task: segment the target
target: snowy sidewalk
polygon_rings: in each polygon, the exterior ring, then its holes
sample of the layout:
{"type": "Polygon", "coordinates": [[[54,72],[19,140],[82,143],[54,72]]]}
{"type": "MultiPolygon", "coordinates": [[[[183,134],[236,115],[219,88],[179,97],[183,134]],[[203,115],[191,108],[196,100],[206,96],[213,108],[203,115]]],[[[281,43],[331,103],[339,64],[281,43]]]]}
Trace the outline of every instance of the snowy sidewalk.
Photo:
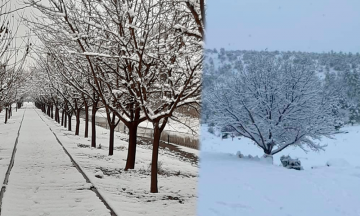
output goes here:
{"type": "Polygon", "coordinates": [[[94,215],[95,216],[110,215],[109,211],[102,202],[89,187],[84,178],[73,165],[70,159],[65,153],[46,124],[40,118],[34,109],[27,108],[20,132],[14,166],[10,174],[8,185],[3,200],[1,212],[2,216],[32,215],[41,216],[49,215],[78,216],[94,215]]]}

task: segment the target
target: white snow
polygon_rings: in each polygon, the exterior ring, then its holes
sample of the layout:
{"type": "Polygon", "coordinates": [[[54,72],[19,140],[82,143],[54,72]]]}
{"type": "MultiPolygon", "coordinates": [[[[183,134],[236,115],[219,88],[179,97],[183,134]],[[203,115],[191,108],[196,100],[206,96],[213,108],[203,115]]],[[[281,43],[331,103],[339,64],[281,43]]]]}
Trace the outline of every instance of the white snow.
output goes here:
{"type": "Polygon", "coordinates": [[[241,151],[242,155],[262,156],[264,152],[245,138],[223,139],[209,133],[206,126],[201,126],[201,159],[199,175],[198,216],[229,215],[256,216],[297,216],[312,215],[340,216],[347,215],[356,216],[360,215],[360,160],[359,156],[360,148],[359,142],[360,138],[360,125],[356,126],[346,126],[341,130],[349,132],[336,134],[333,139],[322,139],[322,144],[329,144],[325,152],[314,152],[304,153],[301,149],[291,148],[285,150],[274,156],[274,165],[236,156],[237,151],[241,151]],[[300,158],[304,170],[300,171],[283,168],[279,160],[282,155],[289,155],[293,158],[300,158]],[[330,167],[325,165],[331,163],[330,167]]]}
{"type": "MultiPolygon", "coordinates": [[[[1,211],[2,215],[16,216],[19,215],[55,215],[63,216],[70,215],[88,215],[101,216],[110,215],[109,211],[93,191],[84,188],[86,181],[73,165],[70,159],[65,153],[47,126],[39,117],[34,109],[27,109],[21,129],[15,158],[15,162],[10,174],[9,181],[2,202],[1,211]]],[[[19,114],[25,111],[21,110],[19,114]]]]}
{"type": "Polygon", "coordinates": [[[344,159],[340,158],[332,158],[334,159],[330,159],[326,164],[328,166],[335,167],[333,166],[338,167],[346,167],[351,165],[344,159]]]}
{"type": "Polygon", "coordinates": [[[95,173],[95,177],[99,178],[103,178],[104,176],[103,172],[100,170],[99,170],[95,173]]]}
{"type": "MultiPolygon", "coordinates": [[[[80,127],[80,136],[75,136],[73,131],[71,132],[62,127],[53,120],[38,110],[39,114],[53,131],[56,133],[59,139],[88,176],[95,187],[102,194],[118,215],[134,216],[141,215],[194,216],[196,211],[198,170],[198,165],[191,162],[190,160],[168,150],[160,149],[159,154],[159,160],[161,167],[165,174],[158,176],[159,193],[155,194],[149,193],[150,189],[150,175],[149,164],[151,163],[152,149],[150,145],[138,145],[137,148],[135,170],[124,171],[127,155],[127,135],[119,132],[115,131],[114,156],[108,156],[108,152],[109,130],[96,126],[97,134],[97,145],[101,145],[101,148],[90,148],[90,138],[83,138],[84,134],[84,122],[82,121],[80,127]],[[99,169],[103,174],[103,178],[95,177],[96,174],[100,174],[99,169]]],[[[182,150],[198,155],[198,151],[183,147],[182,150]]],[[[75,121],[73,121],[73,127],[75,128],[75,121]]],[[[91,136],[91,130],[88,135],[91,136]]]]}
{"type": "Polygon", "coordinates": [[[20,124],[24,111],[24,109],[20,109],[16,112],[14,108],[13,112],[13,116],[9,119],[7,124],[4,124],[5,115],[5,111],[3,110],[0,114],[0,174],[1,184],[5,178],[5,174],[8,168],[16,138],[17,134],[20,124]]]}

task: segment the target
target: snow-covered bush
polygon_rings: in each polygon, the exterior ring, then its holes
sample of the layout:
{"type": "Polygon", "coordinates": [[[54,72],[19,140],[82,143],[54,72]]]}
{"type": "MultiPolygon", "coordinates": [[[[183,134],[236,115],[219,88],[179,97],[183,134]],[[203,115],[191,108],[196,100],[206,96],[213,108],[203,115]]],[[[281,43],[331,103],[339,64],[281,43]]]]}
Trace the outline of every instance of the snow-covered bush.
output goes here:
{"type": "Polygon", "coordinates": [[[280,160],[284,168],[285,167],[289,169],[303,170],[303,167],[301,165],[301,161],[298,159],[293,159],[289,156],[283,156],[285,155],[281,156],[280,160]]]}
{"type": "Polygon", "coordinates": [[[244,155],[240,153],[242,152],[238,151],[237,150],[236,156],[240,158],[244,158],[244,155]]]}
{"type": "Polygon", "coordinates": [[[209,127],[208,130],[209,133],[214,134],[215,132],[213,127],[209,127]]]}
{"type": "Polygon", "coordinates": [[[243,155],[240,151],[237,151],[236,156],[240,158],[253,161],[257,161],[262,162],[268,164],[273,164],[273,156],[271,155],[265,155],[260,158],[257,156],[253,156],[249,154],[248,156],[243,155]]]}
{"type": "MultiPolygon", "coordinates": [[[[158,167],[157,171],[158,169],[157,173],[161,175],[165,174],[166,173],[163,167],[163,163],[162,161],[158,161],[157,165],[158,163],[157,169],[158,167]]],[[[150,163],[147,170],[149,171],[147,172],[151,172],[152,163],[150,163]]]]}

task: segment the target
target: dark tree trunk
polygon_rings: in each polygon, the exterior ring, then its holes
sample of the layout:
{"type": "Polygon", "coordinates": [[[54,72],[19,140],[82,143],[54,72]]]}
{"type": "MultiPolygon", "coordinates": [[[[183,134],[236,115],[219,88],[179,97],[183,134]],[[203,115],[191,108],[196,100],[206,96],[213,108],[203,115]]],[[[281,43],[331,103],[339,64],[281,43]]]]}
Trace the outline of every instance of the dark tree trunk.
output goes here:
{"type": "Polygon", "coordinates": [[[150,192],[153,193],[158,193],[158,184],[157,180],[158,164],[159,143],[160,141],[161,131],[159,127],[159,122],[155,123],[154,124],[154,129],[153,148],[152,156],[151,169],[151,181],[150,192]]]}
{"type": "Polygon", "coordinates": [[[136,123],[132,123],[134,124],[130,124],[128,128],[129,130],[129,137],[128,152],[127,163],[126,161],[125,171],[127,171],[129,169],[134,169],[135,167],[136,152],[137,138],[137,134],[138,124],[136,123]]]}
{"type": "Polygon", "coordinates": [[[89,125],[89,116],[88,105],[86,101],[84,99],[85,103],[84,101],[85,109],[85,133],[84,137],[86,138],[88,137],[89,125]]]}
{"type": "Polygon", "coordinates": [[[76,110],[76,126],[75,135],[79,135],[80,121],[80,113],[81,109],[77,109],[79,110],[76,110]]]}
{"type": "Polygon", "coordinates": [[[72,129],[71,125],[72,127],[71,123],[71,120],[72,114],[68,114],[68,131],[71,131],[72,129]]]}
{"type": "Polygon", "coordinates": [[[50,110],[52,120],[53,118],[54,120],[53,109],[53,105],[51,105],[50,110]]]}
{"type": "Polygon", "coordinates": [[[115,127],[113,125],[109,125],[110,134],[108,135],[110,136],[109,139],[109,156],[113,155],[114,147],[114,133],[115,127]]]}
{"type": "Polygon", "coordinates": [[[8,109],[6,106],[5,111],[5,124],[7,124],[8,116],[8,109]]]}
{"type": "Polygon", "coordinates": [[[64,126],[63,124],[64,128],[67,128],[67,110],[65,110],[64,113],[64,126]]]}
{"type": "MultiPolygon", "coordinates": [[[[110,134],[109,141],[109,154],[110,156],[113,155],[114,145],[114,136],[115,128],[117,124],[116,122],[115,124],[116,117],[115,119],[115,115],[113,112],[111,120],[112,121],[108,121],[109,125],[110,134]]],[[[110,120],[110,116],[109,115],[108,120],[110,120]]]]}
{"type": "Polygon", "coordinates": [[[263,149],[265,154],[267,155],[271,155],[271,151],[273,150],[270,149],[263,149]]]}
{"type": "Polygon", "coordinates": [[[60,111],[58,107],[57,110],[57,117],[58,117],[57,121],[60,125],[60,111]]]}
{"type": "Polygon", "coordinates": [[[57,109],[59,108],[55,107],[55,121],[58,122],[57,109]]]}
{"type": "Polygon", "coordinates": [[[96,148],[96,120],[95,116],[96,118],[97,106],[97,101],[95,104],[94,102],[92,107],[91,122],[92,131],[91,142],[91,147],[96,148]]]}
{"type": "Polygon", "coordinates": [[[64,117],[65,113],[63,108],[62,110],[62,114],[61,121],[61,126],[65,125],[64,124],[64,117]]]}

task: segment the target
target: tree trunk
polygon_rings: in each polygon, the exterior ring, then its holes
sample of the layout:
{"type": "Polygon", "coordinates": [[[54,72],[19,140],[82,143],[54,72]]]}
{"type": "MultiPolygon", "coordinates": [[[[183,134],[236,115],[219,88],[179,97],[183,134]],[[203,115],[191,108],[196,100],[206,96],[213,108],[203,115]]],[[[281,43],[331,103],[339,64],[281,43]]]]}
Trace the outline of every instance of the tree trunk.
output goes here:
{"type": "Polygon", "coordinates": [[[72,114],[68,114],[68,131],[71,131],[72,129],[71,124],[71,120],[72,114]]]}
{"type": "Polygon", "coordinates": [[[95,117],[97,109],[97,103],[94,103],[92,107],[91,122],[92,132],[91,143],[91,147],[96,148],[96,119],[95,117]]]}
{"type": "Polygon", "coordinates": [[[56,123],[57,121],[57,107],[55,107],[55,116],[54,116],[56,123]]]}
{"type": "MultiPolygon", "coordinates": [[[[110,134],[109,143],[109,156],[113,155],[114,145],[114,134],[115,128],[117,124],[115,122],[116,118],[114,117],[116,117],[114,113],[112,115],[111,121],[108,121],[109,125],[110,134]]],[[[108,120],[110,120],[109,118],[108,116],[108,120]]]]}
{"type": "Polygon", "coordinates": [[[64,124],[64,109],[62,109],[62,113],[61,122],[61,126],[65,125],[64,124]]]}
{"type": "Polygon", "coordinates": [[[55,121],[58,122],[60,121],[58,121],[59,117],[58,108],[56,105],[55,110],[55,121]]]}
{"type": "Polygon", "coordinates": [[[86,101],[87,100],[83,100],[86,102],[84,102],[85,110],[85,133],[84,137],[86,138],[88,137],[89,123],[89,116],[88,109],[88,105],[86,101]]]}
{"type": "Polygon", "coordinates": [[[109,125],[110,134],[109,141],[109,156],[113,155],[114,147],[114,134],[115,126],[111,125],[109,125]]]}
{"type": "Polygon", "coordinates": [[[57,117],[58,117],[57,121],[60,125],[60,110],[61,109],[57,108],[57,117]]]}
{"type": "Polygon", "coordinates": [[[5,124],[7,124],[8,116],[8,109],[6,106],[5,111],[5,124]]]}
{"type": "Polygon", "coordinates": [[[51,118],[54,119],[53,110],[53,105],[51,105],[50,110],[51,118]]]}
{"type": "Polygon", "coordinates": [[[67,128],[67,110],[65,110],[64,117],[64,126],[63,124],[64,128],[67,128]]]}
{"type": "Polygon", "coordinates": [[[79,110],[76,110],[76,126],[75,135],[79,135],[80,120],[80,113],[81,109],[77,109],[79,110]]]}
{"type": "Polygon", "coordinates": [[[155,123],[154,124],[154,129],[153,148],[152,156],[151,171],[151,181],[150,192],[153,193],[158,193],[158,184],[157,180],[158,164],[159,143],[160,141],[161,131],[159,127],[159,122],[155,123]]]}
{"type": "Polygon", "coordinates": [[[138,126],[137,122],[136,124],[132,123],[134,124],[130,124],[128,128],[129,130],[129,137],[128,152],[127,163],[126,161],[125,171],[127,171],[129,169],[134,169],[135,167],[136,152],[137,138],[137,132],[138,126]]]}

